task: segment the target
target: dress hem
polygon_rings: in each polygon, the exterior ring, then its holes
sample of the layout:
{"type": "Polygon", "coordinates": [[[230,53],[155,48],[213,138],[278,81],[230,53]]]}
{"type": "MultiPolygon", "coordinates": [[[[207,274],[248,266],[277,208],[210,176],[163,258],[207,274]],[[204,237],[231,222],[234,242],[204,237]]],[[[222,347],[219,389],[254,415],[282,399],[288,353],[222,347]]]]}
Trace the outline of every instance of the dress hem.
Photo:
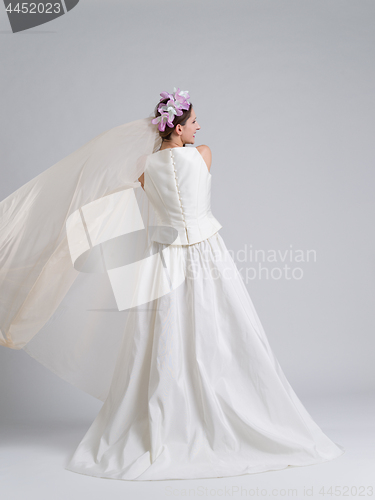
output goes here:
{"type": "MultiPolygon", "coordinates": [[[[88,476],[104,479],[111,479],[127,481],[162,481],[183,480],[206,479],[212,479],[228,477],[234,477],[246,475],[277,471],[284,470],[288,468],[305,467],[319,464],[331,461],[343,455],[347,451],[341,446],[336,443],[336,444],[342,452],[331,458],[318,460],[314,459],[313,461],[303,464],[291,464],[272,467],[267,466],[267,468],[262,469],[224,475],[218,476],[214,475],[210,476],[178,477],[168,477],[152,479],[125,478],[98,474],[87,471],[85,472],[77,470],[73,468],[65,467],[65,470],[88,476]]],[[[80,466],[80,463],[76,464],[80,466]]]]}

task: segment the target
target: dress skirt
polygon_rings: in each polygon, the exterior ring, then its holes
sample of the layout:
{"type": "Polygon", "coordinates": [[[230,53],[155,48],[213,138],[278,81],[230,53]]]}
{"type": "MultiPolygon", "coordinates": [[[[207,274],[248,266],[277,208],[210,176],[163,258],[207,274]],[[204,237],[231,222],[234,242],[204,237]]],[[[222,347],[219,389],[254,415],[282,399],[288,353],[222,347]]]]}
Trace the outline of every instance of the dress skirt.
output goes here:
{"type": "MultiPolygon", "coordinates": [[[[272,350],[241,276],[219,232],[195,245],[169,246],[170,258],[185,262],[186,277],[180,285],[168,293],[146,304],[134,307],[128,314],[125,335],[120,347],[108,396],[98,414],[76,449],[65,469],[97,477],[127,480],[156,480],[206,478],[233,476],[283,469],[289,466],[306,466],[332,460],[346,452],[343,447],[331,441],[314,421],[289,384],[272,350]]],[[[153,252],[166,250],[166,244],[152,242],[153,252]]]]}

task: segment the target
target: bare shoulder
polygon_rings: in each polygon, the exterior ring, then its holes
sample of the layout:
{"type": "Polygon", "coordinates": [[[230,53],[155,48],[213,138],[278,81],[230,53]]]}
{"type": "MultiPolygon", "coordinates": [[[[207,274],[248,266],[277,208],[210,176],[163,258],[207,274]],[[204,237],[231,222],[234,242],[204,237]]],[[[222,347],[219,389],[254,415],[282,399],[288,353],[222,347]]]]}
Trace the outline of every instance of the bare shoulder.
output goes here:
{"type": "Polygon", "coordinates": [[[201,146],[197,146],[196,148],[202,156],[206,164],[209,171],[210,171],[212,159],[212,154],[210,149],[209,146],[205,145],[199,145],[201,146]]]}

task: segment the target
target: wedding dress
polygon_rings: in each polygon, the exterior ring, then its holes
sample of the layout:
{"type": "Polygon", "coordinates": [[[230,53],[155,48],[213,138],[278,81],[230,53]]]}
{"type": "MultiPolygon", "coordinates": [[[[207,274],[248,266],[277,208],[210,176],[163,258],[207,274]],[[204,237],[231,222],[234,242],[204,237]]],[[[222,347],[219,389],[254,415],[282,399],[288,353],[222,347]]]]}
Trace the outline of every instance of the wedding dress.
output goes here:
{"type": "Polygon", "coordinates": [[[66,381],[103,402],[102,408],[73,454],[66,468],[75,472],[106,478],[137,480],[179,479],[229,476],[315,464],[333,459],[344,453],[345,449],[330,440],[312,419],[290,386],[271,349],[248,292],[219,232],[221,226],[210,210],[211,176],[201,155],[194,146],[160,150],[161,138],[149,117],[116,127],[100,134],[17,190],[0,203],[0,346],[22,350],[66,381]],[[144,172],[144,191],[137,180],[144,172]]]}
{"type": "Polygon", "coordinates": [[[210,210],[211,176],[201,155],[195,147],[176,147],[158,151],[146,156],[144,174],[144,190],[158,218],[146,255],[163,255],[163,273],[155,266],[142,271],[141,281],[154,280],[156,275],[168,276],[170,289],[153,300],[130,309],[107,396],[100,411],[73,454],[66,469],[91,476],[127,480],[186,479],[231,476],[283,469],[289,466],[305,466],[331,460],[343,454],[344,448],[330,440],[313,420],[292,389],[271,349],[248,292],[219,232],[221,226],[210,210]]]}

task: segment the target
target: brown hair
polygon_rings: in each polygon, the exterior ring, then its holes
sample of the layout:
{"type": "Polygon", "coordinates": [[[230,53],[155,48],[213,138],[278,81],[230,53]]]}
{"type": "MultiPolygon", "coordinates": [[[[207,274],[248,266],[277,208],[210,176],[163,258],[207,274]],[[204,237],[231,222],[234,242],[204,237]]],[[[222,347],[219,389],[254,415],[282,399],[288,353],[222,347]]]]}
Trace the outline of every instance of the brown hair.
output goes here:
{"type": "MultiPolygon", "coordinates": [[[[194,104],[190,103],[189,110],[183,110],[183,114],[179,116],[175,115],[173,121],[174,128],[169,127],[166,123],[165,131],[158,131],[160,137],[164,140],[170,140],[173,131],[177,124],[184,126],[189,118],[190,118],[193,105],[194,104]]],[[[162,114],[158,111],[159,104],[166,104],[170,98],[163,98],[156,106],[154,112],[156,118],[162,114]]]]}

